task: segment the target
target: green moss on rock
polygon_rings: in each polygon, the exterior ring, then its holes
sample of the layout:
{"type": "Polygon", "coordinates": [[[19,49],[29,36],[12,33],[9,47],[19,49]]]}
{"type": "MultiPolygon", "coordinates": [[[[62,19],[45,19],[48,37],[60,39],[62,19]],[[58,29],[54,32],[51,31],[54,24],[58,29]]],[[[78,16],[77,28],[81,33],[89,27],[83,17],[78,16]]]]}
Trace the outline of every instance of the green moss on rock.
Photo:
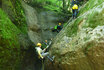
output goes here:
{"type": "Polygon", "coordinates": [[[23,33],[27,33],[27,26],[25,17],[24,12],[24,11],[21,4],[21,0],[5,0],[7,1],[4,0],[2,1],[3,5],[2,3],[2,8],[7,14],[11,20],[23,33]]]}
{"type": "Polygon", "coordinates": [[[68,36],[69,37],[70,37],[77,34],[78,28],[78,26],[83,19],[84,18],[79,17],[81,18],[79,18],[73,22],[72,22],[68,25],[66,29],[66,33],[68,36]],[[69,26],[70,26],[70,27],[69,28],[69,26]]]}
{"type": "Polygon", "coordinates": [[[19,65],[20,59],[20,46],[18,40],[18,36],[17,36],[20,32],[17,28],[10,20],[4,12],[0,9],[0,14],[1,12],[0,17],[0,70],[16,70],[17,66],[19,65]]]}
{"type": "Polygon", "coordinates": [[[80,14],[79,12],[80,15],[84,13],[89,10],[90,10],[95,7],[96,7],[104,2],[104,0],[89,0],[87,4],[82,8],[80,10],[80,14]]]}
{"type": "Polygon", "coordinates": [[[99,25],[100,26],[104,25],[103,21],[104,23],[104,18],[103,20],[104,16],[104,10],[100,13],[95,13],[94,16],[91,17],[90,15],[91,18],[89,18],[89,23],[91,23],[87,26],[93,28],[94,28],[99,25]]]}

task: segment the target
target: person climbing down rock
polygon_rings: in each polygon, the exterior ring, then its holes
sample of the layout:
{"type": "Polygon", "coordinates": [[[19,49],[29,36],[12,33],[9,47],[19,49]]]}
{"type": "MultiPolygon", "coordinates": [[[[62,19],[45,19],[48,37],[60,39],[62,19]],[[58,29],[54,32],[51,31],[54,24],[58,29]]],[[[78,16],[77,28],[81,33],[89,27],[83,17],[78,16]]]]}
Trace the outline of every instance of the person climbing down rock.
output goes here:
{"type": "Polygon", "coordinates": [[[77,17],[78,12],[78,8],[79,2],[76,0],[71,0],[72,13],[72,15],[73,19],[77,17]]]}
{"type": "Polygon", "coordinates": [[[41,43],[37,43],[37,47],[35,47],[36,51],[38,54],[38,58],[40,59],[44,59],[46,56],[52,63],[54,59],[54,56],[52,57],[49,56],[49,52],[45,52],[47,48],[46,46],[46,48],[42,50],[41,47],[41,43]]]}
{"type": "MultiPolygon", "coordinates": [[[[42,49],[44,49],[48,46],[50,46],[52,42],[52,38],[51,37],[50,41],[44,40],[46,41],[42,42],[42,49]]],[[[46,49],[46,51],[47,51],[47,50],[46,49]]]]}
{"type": "Polygon", "coordinates": [[[46,44],[44,45],[48,45],[48,43],[46,39],[44,43],[46,44]]]}
{"type": "Polygon", "coordinates": [[[46,39],[42,44],[42,49],[45,49],[47,47],[48,43],[48,41],[46,39]]]}
{"type": "Polygon", "coordinates": [[[57,24],[55,27],[51,29],[53,33],[54,32],[57,32],[57,24]]]}
{"type": "Polygon", "coordinates": [[[62,26],[60,22],[59,25],[57,27],[57,31],[60,32],[62,28],[62,26]]]}
{"type": "Polygon", "coordinates": [[[55,32],[59,33],[61,30],[63,28],[61,23],[57,24],[59,25],[56,25],[52,31],[55,32]]]}
{"type": "Polygon", "coordinates": [[[77,18],[78,10],[78,5],[76,4],[74,4],[72,8],[72,15],[73,19],[76,18],[77,18]]]}

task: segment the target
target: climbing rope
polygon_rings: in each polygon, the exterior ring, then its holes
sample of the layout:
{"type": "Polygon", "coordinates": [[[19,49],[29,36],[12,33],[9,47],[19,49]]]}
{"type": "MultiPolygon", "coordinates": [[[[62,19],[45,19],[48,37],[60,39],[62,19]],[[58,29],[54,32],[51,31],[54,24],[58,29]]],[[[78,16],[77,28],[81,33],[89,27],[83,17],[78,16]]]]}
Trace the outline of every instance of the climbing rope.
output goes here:
{"type": "Polygon", "coordinates": [[[42,60],[42,70],[44,70],[44,60],[42,60]]]}

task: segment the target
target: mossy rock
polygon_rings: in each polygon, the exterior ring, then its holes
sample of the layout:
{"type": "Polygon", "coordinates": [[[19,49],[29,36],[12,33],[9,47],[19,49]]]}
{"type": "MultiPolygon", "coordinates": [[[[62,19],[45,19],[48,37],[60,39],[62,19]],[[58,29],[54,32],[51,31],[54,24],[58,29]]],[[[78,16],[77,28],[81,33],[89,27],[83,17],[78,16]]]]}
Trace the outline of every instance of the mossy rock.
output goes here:
{"type": "Polygon", "coordinates": [[[0,17],[0,70],[16,70],[19,64],[20,60],[20,45],[18,40],[18,36],[16,35],[20,34],[20,30],[18,29],[17,28],[10,20],[6,14],[0,9],[0,14],[1,12],[0,17]]]}
{"type": "Polygon", "coordinates": [[[21,0],[3,0],[2,3],[2,8],[7,14],[10,19],[22,32],[26,34],[27,32],[27,26],[25,16],[24,11],[21,4],[21,0]]]}

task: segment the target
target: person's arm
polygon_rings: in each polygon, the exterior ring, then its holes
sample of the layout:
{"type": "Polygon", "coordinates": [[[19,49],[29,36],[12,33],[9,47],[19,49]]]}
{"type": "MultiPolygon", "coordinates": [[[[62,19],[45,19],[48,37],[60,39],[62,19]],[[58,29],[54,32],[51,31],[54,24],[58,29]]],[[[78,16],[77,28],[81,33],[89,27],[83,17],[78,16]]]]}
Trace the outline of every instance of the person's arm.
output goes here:
{"type": "Polygon", "coordinates": [[[45,52],[47,48],[46,46],[46,48],[41,51],[44,52],[45,52]]]}
{"type": "Polygon", "coordinates": [[[39,50],[38,52],[39,56],[43,59],[43,57],[40,52],[39,50]]]}
{"type": "Polygon", "coordinates": [[[43,50],[44,53],[46,50],[46,48],[47,50],[50,45],[46,45],[48,46],[44,49],[43,50]]]}

